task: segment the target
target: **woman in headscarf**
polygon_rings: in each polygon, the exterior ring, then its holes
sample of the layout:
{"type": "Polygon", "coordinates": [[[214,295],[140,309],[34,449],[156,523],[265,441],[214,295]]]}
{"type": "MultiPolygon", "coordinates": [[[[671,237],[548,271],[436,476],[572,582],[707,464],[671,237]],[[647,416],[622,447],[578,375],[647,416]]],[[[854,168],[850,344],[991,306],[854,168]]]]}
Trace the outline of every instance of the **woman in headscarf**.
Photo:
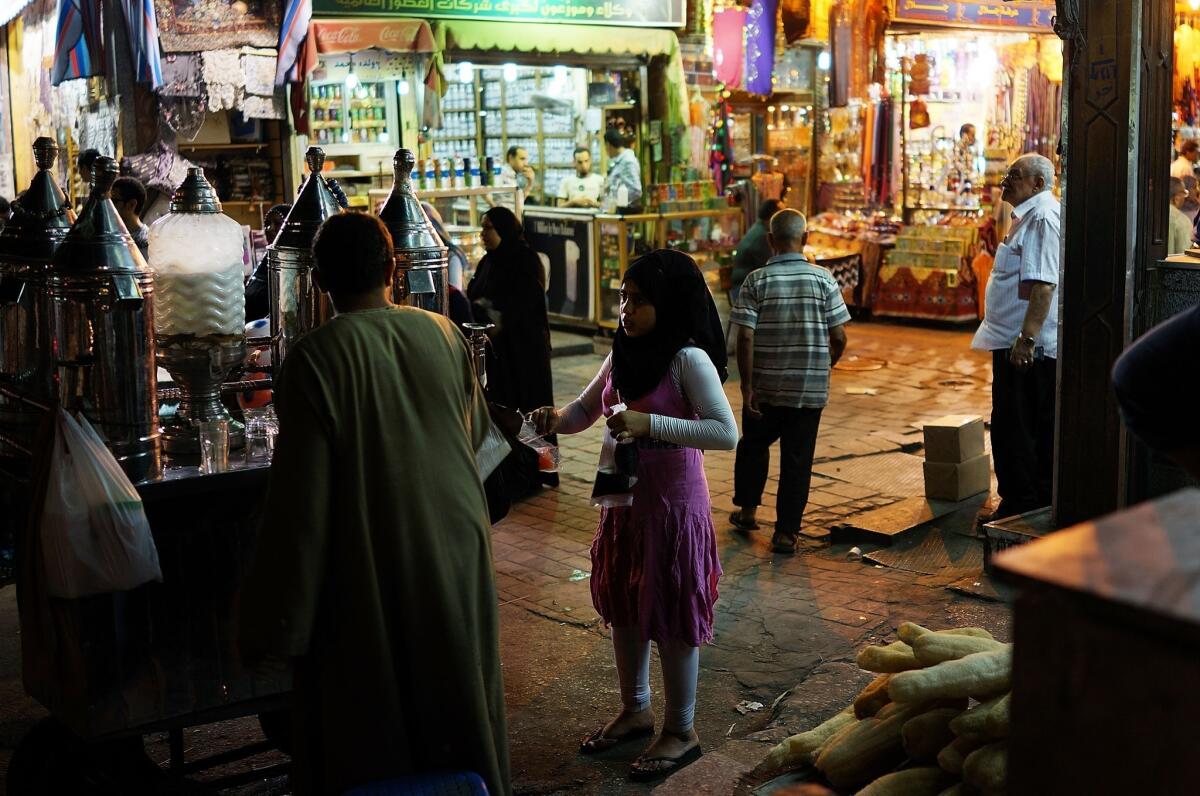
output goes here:
{"type": "MultiPolygon", "coordinates": [[[[553,402],[554,398],[550,359],[550,338],[540,259],[524,239],[522,226],[511,210],[498,206],[487,211],[482,218],[482,240],[487,253],[480,262],[467,290],[476,321],[495,324],[487,354],[487,394],[490,401],[523,413],[529,412],[553,402]]],[[[558,485],[557,473],[537,473],[535,462],[526,487],[506,472],[510,496],[515,498],[527,493],[539,483],[558,485]]]]}
{"type": "Polygon", "coordinates": [[[665,716],[661,732],[634,763],[629,776],[641,782],[668,776],[701,754],[693,723],[700,645],[712,640],[713,611],[720,571],[702,450],[733,450],[739,434],[722,383],[727,375],[725,342],[718,313],[700,270],[688,254],[660,249],[639,259],[627,270],[621,290],[621,321],[611,353],[583,395],[560,411],[546,406],[533,415],[539,432],[578,433],[603,416],[618,443],[631,440],[638,456],[630,506],[601,508],[600,523],[592,548],[592,595],[594,607],[610,627],[623,705],[618,715],[583,741],[580,751],[590,755],[654,733],[655,719],[650,709],[649,671],[650,641],[658,645],[664,678],[665,716]]]}

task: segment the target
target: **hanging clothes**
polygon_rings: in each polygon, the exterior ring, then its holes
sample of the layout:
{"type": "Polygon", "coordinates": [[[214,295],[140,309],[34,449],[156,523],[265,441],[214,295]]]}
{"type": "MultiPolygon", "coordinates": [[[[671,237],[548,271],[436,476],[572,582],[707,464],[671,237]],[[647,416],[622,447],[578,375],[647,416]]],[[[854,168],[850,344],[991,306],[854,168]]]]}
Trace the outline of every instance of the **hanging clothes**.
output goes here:
{"type": "Polygon", "coordinates": [[[739,89],[743,87],[743,70],[744,54],[743,35],[745,28],[747,13],[743,8],[727,8],[713,14],[712,25],[714,50],[713,55],[714,72],[716,79],[730,89],[739,89]]]}
{"type": "Polygon", "coordinates": [[[829,107],[844,107],[848,104],[850,82],[852,43],[852,29],[848,4],[843,0],[839,0],[830,7],[829,23],[831,62],[829,85],[829,107]]]}
{"type": "Polygon", "coordinates": [[[745,40],[745,87],[748,92],[764,96],[771,94],[773,90],[772,81],[775,63],[775,38],[778,0],[753,0],[746,19],[745,40]]]}

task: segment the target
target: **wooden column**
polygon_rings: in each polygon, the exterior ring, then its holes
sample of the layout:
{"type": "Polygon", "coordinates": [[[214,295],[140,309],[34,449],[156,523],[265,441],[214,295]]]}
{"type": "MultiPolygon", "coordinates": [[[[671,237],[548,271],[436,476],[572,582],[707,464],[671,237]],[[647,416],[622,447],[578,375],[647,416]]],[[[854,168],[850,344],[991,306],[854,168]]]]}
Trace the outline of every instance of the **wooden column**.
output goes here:
{"type": "Polygon", "coordinates": [[[1170,134],[1173,13],[1169,0],[1141,0],[1131,3],[1108,0],[1061,0],[1058,22],[1066,42],[1063,193],[1064,246],[1062,260],[1055,502],[1057,525],[1066,526],[1111,512],[1124,502],[1128,452],[1111,388],[1110,369],[1129,339],[1143,270],[1164,255],[1168,217],[1167,182],[1171,152],[1170,134]]]}

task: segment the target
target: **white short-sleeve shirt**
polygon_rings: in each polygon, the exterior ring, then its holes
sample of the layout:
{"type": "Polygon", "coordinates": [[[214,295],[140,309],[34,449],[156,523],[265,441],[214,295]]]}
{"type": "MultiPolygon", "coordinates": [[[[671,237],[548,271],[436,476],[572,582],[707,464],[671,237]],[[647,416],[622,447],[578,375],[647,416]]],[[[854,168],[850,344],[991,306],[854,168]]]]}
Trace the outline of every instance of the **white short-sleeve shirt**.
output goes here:
{"type": "Polygon", "coordinates": [[[580,197],[585,197],[598,203],[604,188],[605,180],[603,176],[595,173],[591,173],[583,177],[575,175],[562,178],[558,192],[558,197],[563,200],[570,201],[580,197]]]}
{"type": "MultiPolygon", "coordinates": [[[[1058,286],[1060,279],[1060,202],[1049,189],[1030,198],[1014,209],[1012,225],[1003,243],[999,246],[986,290],[984,319],[973,340],[972,348],[979,350],[1009,349],[1020,334],[1028,305],[1028,293],[1031,283],[1040,282],[1058,286]]],[[[1047,358],[1056,358],[1059,330],[1057,294],[1052,301],[1048,314],[1035,343],[1047,358]]]]}

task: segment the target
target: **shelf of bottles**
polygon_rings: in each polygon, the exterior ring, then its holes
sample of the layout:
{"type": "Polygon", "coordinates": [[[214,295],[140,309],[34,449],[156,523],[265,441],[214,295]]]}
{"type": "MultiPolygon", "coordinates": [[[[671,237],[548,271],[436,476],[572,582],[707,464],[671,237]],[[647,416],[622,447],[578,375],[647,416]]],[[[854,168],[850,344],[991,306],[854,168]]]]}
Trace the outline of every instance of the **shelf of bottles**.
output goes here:
{"type": "Polygon", "coordinates": [[[442,124],[440,128],[431,131],[432,153],[434,158],[441,159],[460,157],[470,157],[477,163],[478,139],[478,124],[479,112],[477,102],[475,83],[452,82],[448,84],[447,91],[442,101],[442,124]]]}
{"type": "Polygon", "coordinates": [[[389,133],[389,114],[384,82],[364,82],[352,88],[341,83],[311,85],[309,98],[311,139],[318,145],[345,144],[388,144],[393,141],[389,133]]]}

